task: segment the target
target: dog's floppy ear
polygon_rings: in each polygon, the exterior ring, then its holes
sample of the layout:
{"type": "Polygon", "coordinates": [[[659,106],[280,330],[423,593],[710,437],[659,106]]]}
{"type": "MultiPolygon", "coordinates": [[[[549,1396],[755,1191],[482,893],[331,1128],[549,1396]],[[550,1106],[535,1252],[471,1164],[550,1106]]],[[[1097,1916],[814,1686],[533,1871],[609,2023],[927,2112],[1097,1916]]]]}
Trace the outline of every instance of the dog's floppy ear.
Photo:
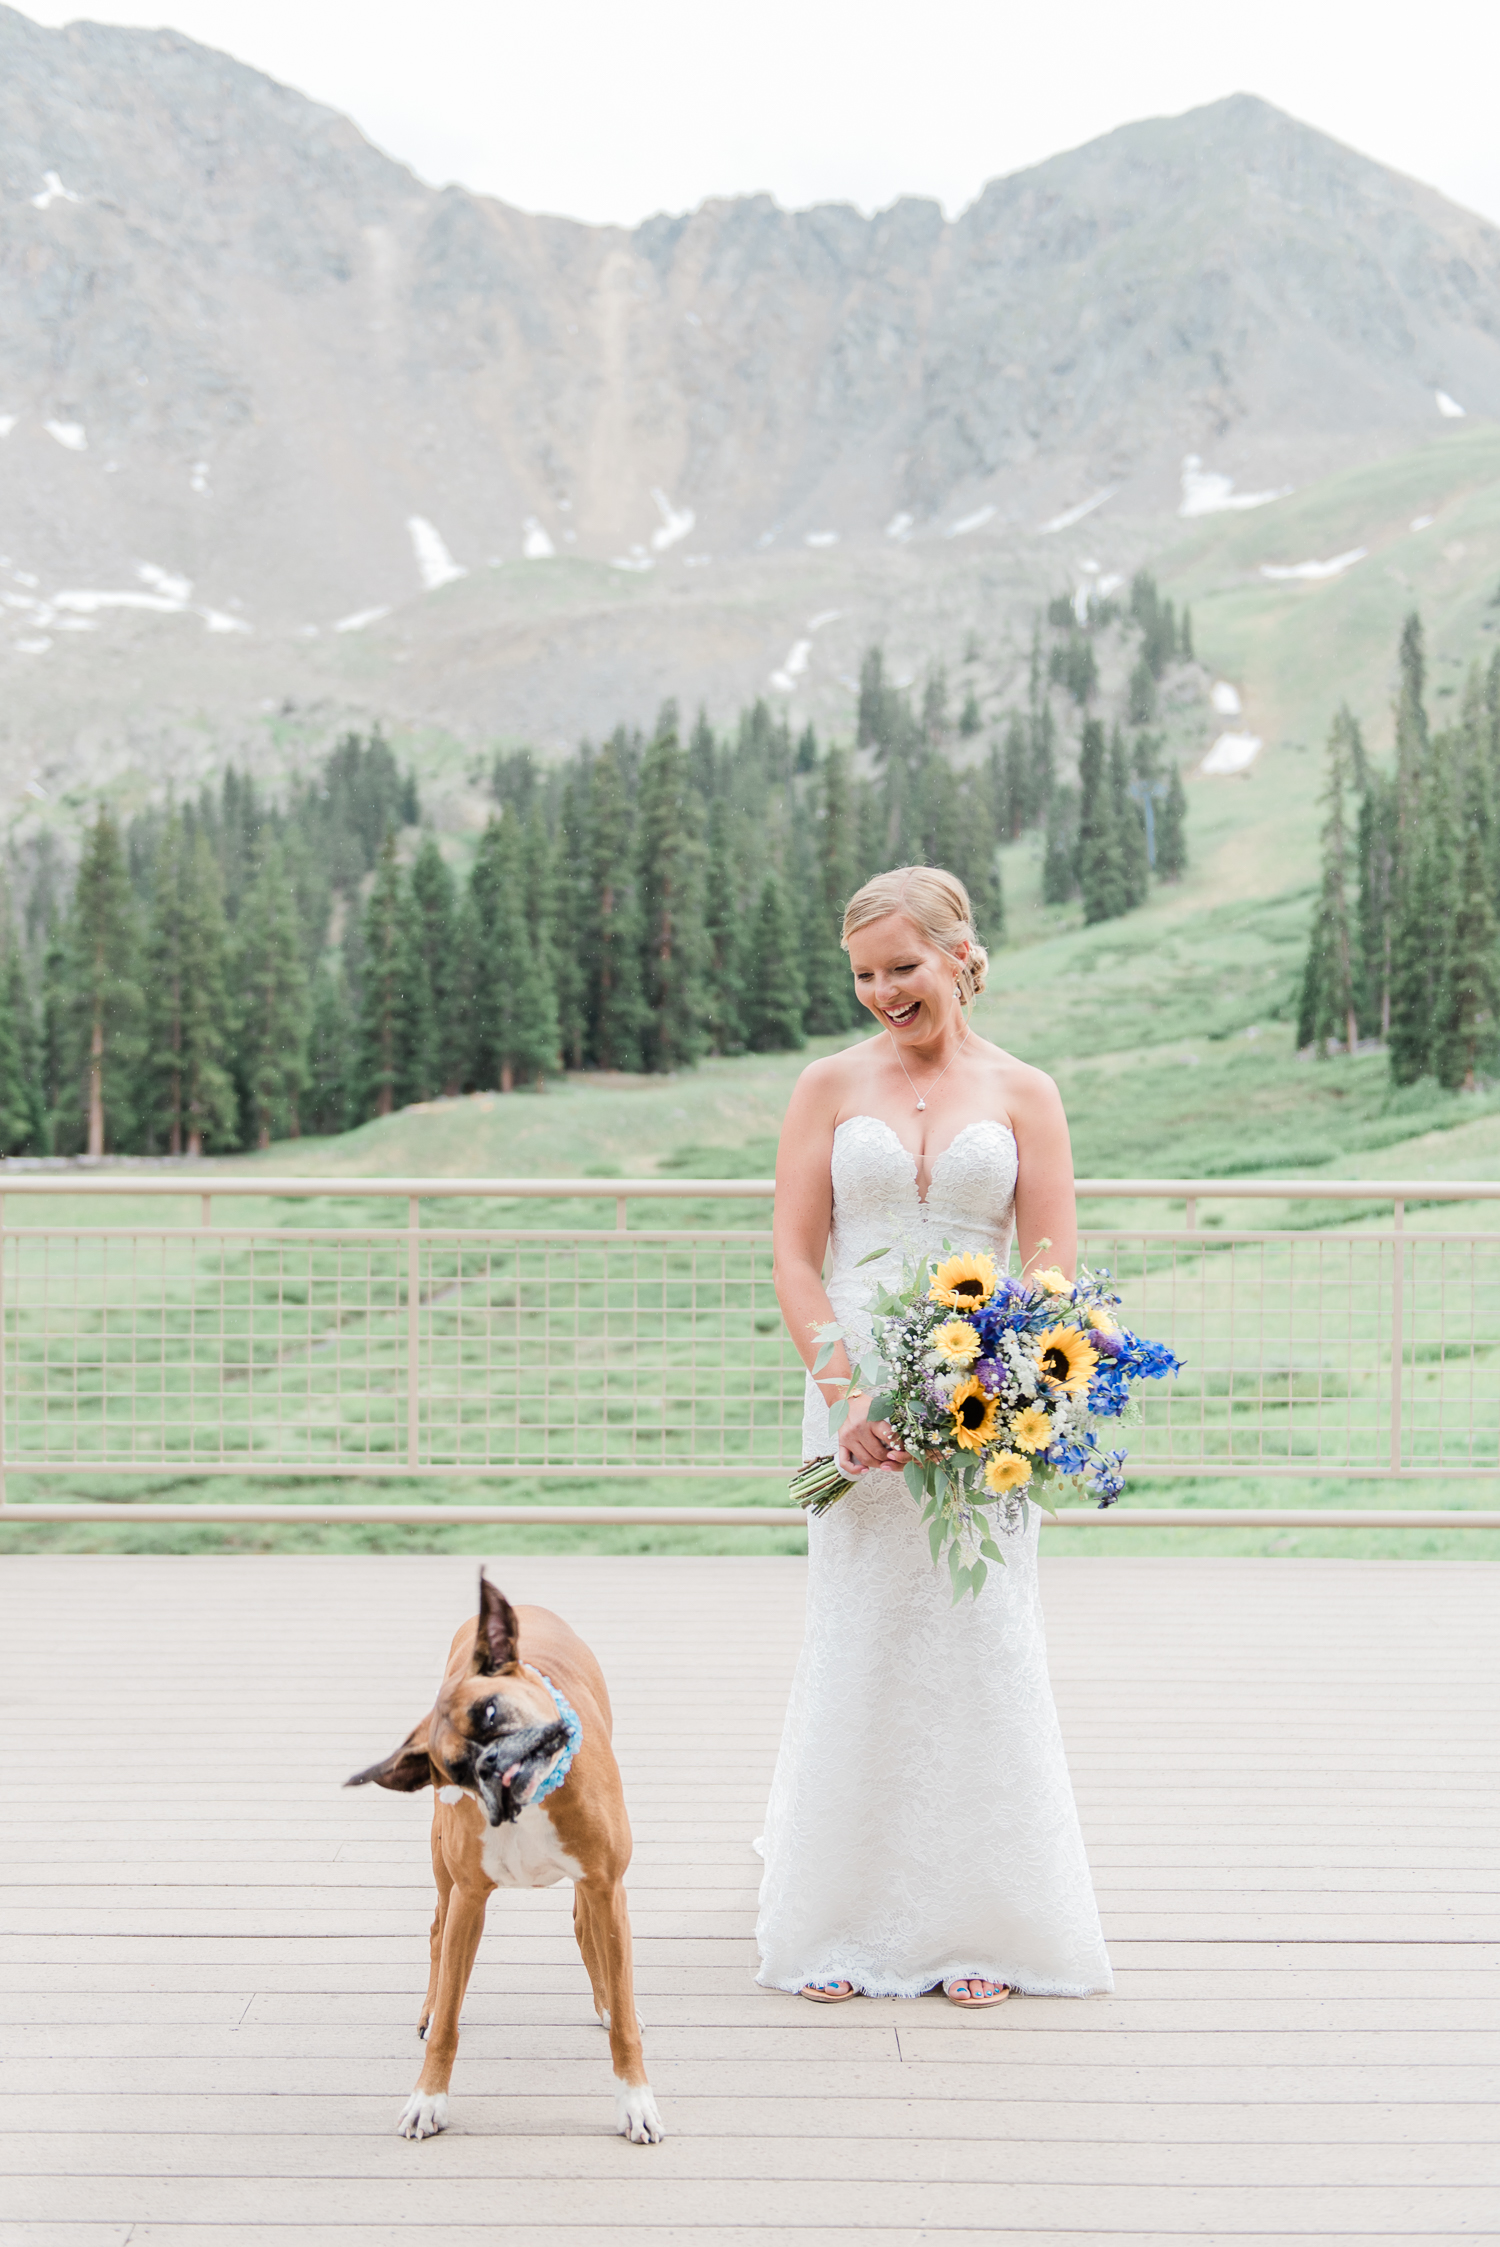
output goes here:
{"type": "Polygon", "coordinates": [[[519,1630],[515,1612],[503,1593],[487,1579],[481,1567],[479,1582],[480,1607],[476,1631],[473,1667],[476,1674],[491,1675],[515,1665],[518,1659],[519,1630]]]}
{"type": "Polygon", "coordinates": [[[344,1781],[346,1788],[372,1783],[394,1791],[414,1792],[432,1783],[432,1768],[429,1757],[430,1716],[423,1718],[392,1755],[344,1781]]]}

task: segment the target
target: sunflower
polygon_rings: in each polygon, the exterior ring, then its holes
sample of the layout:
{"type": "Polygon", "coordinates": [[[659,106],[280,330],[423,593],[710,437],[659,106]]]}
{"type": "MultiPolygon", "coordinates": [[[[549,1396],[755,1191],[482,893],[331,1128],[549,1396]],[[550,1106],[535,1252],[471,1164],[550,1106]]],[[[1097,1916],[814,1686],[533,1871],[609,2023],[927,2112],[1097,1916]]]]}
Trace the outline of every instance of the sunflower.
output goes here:
{"type": "Polygon", "coordinates": [[[994,1495],[1004,1495],[1029,1481],[1032,1471],[1030,1461],[1014,1451],[1001,1451],[993,1456],[986,1466],[983,1479],[986,1489],[994,1495]]]}
{"type": "Polygon", "coordinates": [[[968,1366],[979,1356],[982,1345],[978,1333],[968,1320],[955,1316],[935,1329],[931,1336],[931,1345],[948,1364],[955,1366],[968,1366]]]}
{"type": "Polygon", "coordinates": [[[1055,1389],[1072,1396],[1084,1395],[1099,1357],[1095,1350],[1074,1328],[1057,1326],[1036,1337],[1034,1360],[1042,1377],[1055,1389]]]}
{"type": "Polygon", "coordinates": [[[971,1376],[955,1389],[949,1407],[953,1417],[954,1440],[959,1447],[976,1452],[982,1451],[995,1435],[999,1418],[999,1400],[971,1376]]]}
{"type": "Polygon", "coordinates": [[[988,1254],[962,1252],[951,1255],[938,1265],[928,1289],[929,1299],[955,1310],[973,1309],[988,1300],[998,1284],[998,1272],[994,1262],[988,1254]]]}
{"type": "Polygon", "coordinates": [[[1052,1429],[1048,1413],[1033,1404],[1017,1416],[1011,1430],[1012,1439],[1024,1452],[1033,1452],[1046,1448],[1051,1439],[1052,1429]]]}

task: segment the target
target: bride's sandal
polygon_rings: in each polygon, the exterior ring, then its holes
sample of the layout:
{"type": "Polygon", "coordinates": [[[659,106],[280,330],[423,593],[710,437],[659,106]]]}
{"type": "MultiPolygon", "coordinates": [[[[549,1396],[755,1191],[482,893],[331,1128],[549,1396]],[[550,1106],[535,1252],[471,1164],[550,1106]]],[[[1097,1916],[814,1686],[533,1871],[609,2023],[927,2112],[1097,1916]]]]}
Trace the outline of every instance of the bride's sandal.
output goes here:
{"type": "Polygon", "coordinates": [[[950,1978],[941,1985],[944,1996],[960,2010],[977,2010],[990,2008],[1006,2001],[1013,1994],[1008,1986],[978,1975],[963,1975],[950,1978]],[[977,1985],[983,1994],[972,1995],[973,1985],[977,1985]]]}
{"type": "Polygon", "coordinates": [[[852,1983],[841,1980],[835,1980],[824,1983],[810,1983],[801,1987],[797,1994],[810,2001],[826,2004],[842,2003],[861,1994],[852,1983]]]}

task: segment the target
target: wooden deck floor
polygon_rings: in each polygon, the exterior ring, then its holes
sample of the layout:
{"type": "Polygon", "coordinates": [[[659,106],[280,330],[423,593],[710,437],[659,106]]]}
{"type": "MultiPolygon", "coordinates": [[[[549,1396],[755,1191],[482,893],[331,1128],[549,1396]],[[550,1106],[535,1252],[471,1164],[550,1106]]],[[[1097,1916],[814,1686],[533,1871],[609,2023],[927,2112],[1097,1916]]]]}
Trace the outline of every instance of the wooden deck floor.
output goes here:
{"type": "Polygon", "coordinates": [[[556,1605],[595,1643],[610,1675],[637,1847],[632,1893],[648,2057],[670,2138],[652,2150],[613,2137],[608,2062],[568,1927],[570,1890],[497,1896],[471,1990],[449,2135],[417,2146],[391,2134],[419,2061],[412,2027],[425,1977],[427,1799],[338,1791],[345,1774],[390,1747],[426,1706],[451,1629],[470,1610],[474,1564],[461,1559],[17,1557],[0,1562],[4,1762],[0,2235],[6,2247],[184,2247],[261,2239],[295,2247],[475,2242],[882,2242],[1001,2238],[1095,2247],[1191,2241],[1467,2240],[1500,2232],[1500,1915],[1495,1768],[1500,1573],[1482,1564],[1128,1559],[1044,1562],[1055,1681],[1120,1987],[1109,2000],[1025,2000],[965,2021],[937,1998],[819,2010],[751,1983],[758,1825],[800,1626],[802,1563],[790,1560],[515,1558],[494,1569],[512,1595],[556,1605]]]}

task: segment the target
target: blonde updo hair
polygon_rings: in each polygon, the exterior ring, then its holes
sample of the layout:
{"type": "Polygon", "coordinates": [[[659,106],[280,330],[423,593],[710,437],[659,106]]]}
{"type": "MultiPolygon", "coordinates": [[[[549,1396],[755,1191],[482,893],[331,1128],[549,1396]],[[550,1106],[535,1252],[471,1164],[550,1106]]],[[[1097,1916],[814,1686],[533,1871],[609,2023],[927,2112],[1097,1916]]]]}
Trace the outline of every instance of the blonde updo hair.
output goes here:
{"type": "Polygon", "coordinates": [[[956,967],[955,982],[961,1005],[969,1005],[985,986],[989,954],[976,937],[969,894],[964,883],[947,870],[919,865],[896,868],[872,878],[849,899],[843,918],[840,944],[847,953],[853,933],[893,914],[904,914],[936,949],[952,958],[959,943],[968,940],[969,957],[956,967]]]}

